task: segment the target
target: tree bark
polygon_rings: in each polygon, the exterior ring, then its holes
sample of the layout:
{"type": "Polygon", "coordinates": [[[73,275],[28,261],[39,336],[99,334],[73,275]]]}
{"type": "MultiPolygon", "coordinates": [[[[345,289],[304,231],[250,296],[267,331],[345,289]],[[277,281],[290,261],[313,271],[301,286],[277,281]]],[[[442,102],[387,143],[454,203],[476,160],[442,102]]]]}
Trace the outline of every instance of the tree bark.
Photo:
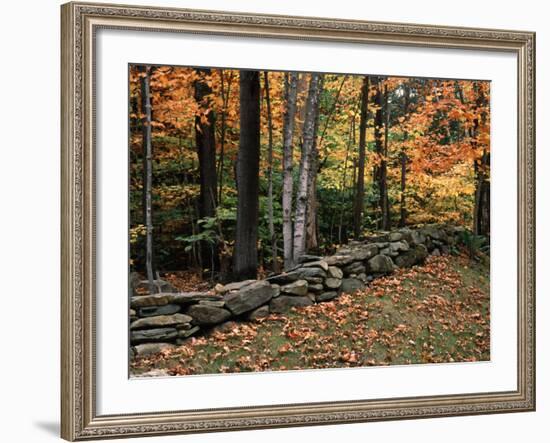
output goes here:
{"type": "Polygon", "coordinates": [[[239,149],[237,159],[237,189],[238,197],[234,255],[233,256],[233,272],[235,280],[255,279],[257,275],[258,258],[257,253],[259,193],[260,124],[260,94],[259,71],[244,71],[240,72],[240,123],[239,149]]]}
{"type": "Polygon", "coordinates": [[[366,132],[368,116],[368,107],[369,77],[365,75],[363,82],[361,94],[361,105],[359,131],[359,148],[357,180],[357,185],[354,206],[354,236],[356,240],[360,237],[362,229],[362,222],[364,206],[364,197],[365,193],[364,176],[366,149],[366,132]]]}
{"type": "Polygon", "coordinates": [[[268,211],[268,226],[271,244],[272,266],[273,273],[278,273],[279,269],[277,249],[277,241],[275,233],[273,216],[273,130],[271,104],[269,86],[269,75],[267,71],[264,71],[264,78],[265,96],[267,115],[268,137],[268,167],[267,171],[268,185],[267,201],[268,211]]]}
{"type": "MultiPolygon", "coordinates": [[[[481,158],[474,160],[474,165],[476,181],[474,212],[474,233],[477,235],[490,236],[490,180],[489,176],[490,168],[490,154],[484,145],[483,147],[481,158]]],[[[480,120],[476,119],[473,128],[475,140],[474,148],[478,148],[479,125],[486,125],[487,114],[481,111],[480,120]]],[[[482,91],[478,91],[476,102],[476,107],[480,108],[486,105],[486,99],[482,91]]]]}
{"type": "Polygon", "coordinates": [[[312,73],[310,81],[303,130],[302,155],[301,153],[300,170],[296,202],[293,244],[293,259],[295,263],[305,253],[306,241],[306,224],[308,193],[308,184],[310,171],[313,161],[313,151],[315,123],[315,118],[319,104],[320,86],[320,75],[316,73],[312,73]]]}
{"type": "MultiPolygon", "coordinates": [[[[406,199],[405,195],[406,187],[406,172],[408,160],[406,149],[402,146],[400,154],[401,177],[400,184],[400,212],[399,227],[404,227],[406,224],[406,199]]],[[[409,85],[405,85],[405,93],[404,114],[405,119],[409,111],[410,101],[410,89],[409,85]]],[[[408,134],[407,131],[404,131],[403,138],[403,142],[406,142],[408,138],[408,134]]]]}
{"type": "MultiPolygon", "coordinates": [[[[308,180],[308,199],[306,215],[306,250],[313,251],[319,248],[318,230],[317,197],[317,177],[319,165],[319,155],[317,137],[319,127],[320,103],[318,103],[315,110],[312,149],[312,162],[309,173],[308,180]]],[[[319,98],[322,91],[324,78],[322,75],[319,80],[319,98]]]]}
{"type": "Polygon", "coordinates": [[[227,82],[227,87],[224,78],[224,70],[220,69],[221,87],[221,92],[223,104],[223,108],[221,116],[220,141],[220,150],[218,166],[218,203],[221,207],[223,196],[223,186],[225,151],[225,138],[227,126],[226,124],[227,116],[227,110],[231,89],[233,77],[233,72],[227,82]]]}
{"type": "Polygon", "coordinates": [[[144,224],[146,228],[146,272],[150,293],[156,292],[154,286],[153,255],[153,234],[152,211],[152,111],[150,85],[151,68],[147,66],[142,68],[142,75],[140,79],[142,106],[142,138],[144,165],[144,184],[143,188],[144,196],[144,224]]]}
{"type": "Polygon", "coordinates": [[[347,228],[345,233],[343,230],[343,224],[346,202],[346,191],[347,169],[350,151],[353,139],[353,133],[354,123],[351,119],[349,128],[348,141],[347,140],[342,179],[342,189],[340,205],[340,209],[338,231],[338,243],[343,244],[345,239],[347,239],[347,228]]]}
{"type": "Polygon", "coordinates": [[[380,203],[382,215],[382,230],[390,230],[390,220],[389,203],[387,181],[387,163],[388,153],[389,131],[390,110],[387,86],[384,86],[384,112],[385,116],[384,127],[384,148],[380,168],[381,166],[380,175],[380,203]]]}
{"type": "MultiPolygon", "coordinates": [[[[205,78],[212,73],[209,69],[201,69],[196,71],[201,78],[194,82],[195,93],[194,97],[201,111],[195,118],[195,136],[199,162],[200,182],[200,195],[199,214],[201,218],[216,216],[217,198],[216,148],[215,137],[215,115],[212,109],[209,96],[213,93],[205,78]],[[207,117],[205,122],[203,117],[207,117]]],[[[201,246],[202,254],[201,254],[204,261],[203,266],[208,265],[213,273],[217,260],[214,246],[204,241],[201,246]]]]}
{"type": "Polygon", "coordinates": [[[282,200],[283,222],[283,241],[284,269],[290,269],[293,265],[293,235],[292,212],[293,190],[293,139],[296,111],[297,89],[297,84],[298,74],[290,72],[285,78],[285,100],[286,104],[283,121],[283,189],[282,200]]]}

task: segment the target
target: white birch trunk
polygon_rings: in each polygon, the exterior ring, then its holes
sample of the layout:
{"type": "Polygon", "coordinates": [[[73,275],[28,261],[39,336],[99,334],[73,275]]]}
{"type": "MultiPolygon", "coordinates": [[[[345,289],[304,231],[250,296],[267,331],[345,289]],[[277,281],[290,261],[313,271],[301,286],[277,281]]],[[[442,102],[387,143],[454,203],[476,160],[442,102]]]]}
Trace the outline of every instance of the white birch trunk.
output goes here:
{"type": "Polygon", "coordinates": [[[287,269],[291,268],[293,264],[293,236],[292,213],[293,187],[293,138],[296,112],[297,86],[298,74],[290,72],[285,80],[285,95],[286,107],[284,115],[283,128],[283,191],[282,200],[283,222],[283,242],[284,268],[287,269]]]}
{"type": "Polygon", "coordinates": [[[303,130],[302,152],[300,164],[300,170],[296,202],[294,230],[293,245],[293,261],[296,263],[301,256],[305,254],[306,236],[306,223],[309,181],[310,171],[313,161],[313,151],[316,113],[319,100],[320,90],[320,75],[315,73],[311,75],[306,108],[306,113],[303,130]]]}

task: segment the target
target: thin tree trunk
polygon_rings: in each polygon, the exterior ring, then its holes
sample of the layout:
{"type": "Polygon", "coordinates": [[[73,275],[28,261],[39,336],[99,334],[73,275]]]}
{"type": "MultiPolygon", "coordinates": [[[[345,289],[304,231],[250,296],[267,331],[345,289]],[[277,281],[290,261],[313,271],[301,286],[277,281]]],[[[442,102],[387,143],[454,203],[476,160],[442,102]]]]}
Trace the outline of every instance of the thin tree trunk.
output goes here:
{"type": "MultiPolygon", "coordinates": [[[[408,159],[406,151],[403,145],[400,154],[401,177],[400,184],[400,212],[399,227],[404,227],[406,224],[406,199],[405,195],[406,187],[406,171],[408,159]]],[[[405,94],[404,115],[406,119],[409,111],[410,101],[410,88],[407,84],[405,87],[405,94]]],[[[404,143],[408,140],[408,135],[407,131],[404,131],[403,138],[404,143]]]]}
{"type": "Polygon", "coordinates": [[[338,243],[341,244],[343,243],[343,237],[342,233],[343,229],[343,222],[345,209],[346,191],[347,168],[349,157],[349,155],[353,139],[353,125],[354,127],[353,121],[354,120],[350,121],[350,125],[348,137],[348,141],[346,146],[346,150],[344,162],[344,167],[342,179],[342,189],[340,207],[339,221],[338,230],[338,243]]]}
{"type": "MultiPolygon", "coordinates": [[[[316,107],[313,133],[312,152],[312,162],[309,173],[308,180],[308,199],[306,215],[306,250],[317,250],[319,246],[318,236],[317,191],[317,178],[319,162],[319,155],[317,137],[319,127],[320,107],[319,102],[316,107]]],[[[323,88],[324,77],[321,75],[319,82],[319,90],[318,94],[320,95],[323,88]]]]}
{"type": "Polygon", "coordinates": [[[144,222],[146,229],[146,271],[150,294],[156,292],[154,285],[153,256],[153,234],[152,211],[152,111],[150,85],[151,67],[143,67],[141,79],[142,112],[143,116],[142,123],[143,150],[144,162],[144,222]]]}
{"type": "MultiPolygon", "coordinates": [[[[216,146],[215,139],[215,115],[211,105],[209,97],[212,93],[212,89],[204,78],[212,73],[209,69],[197,70],[197,72],[201,78],[195,81],[194,85],[195,91],[195,99],[201,110],[201,115],[195,116],[195,136],[199,162],[200,182],[200,197],[199,214],[201,218],[212,217],[216,216],[217,198],[216,146]],[[203,117],[207,117],[205,122],[203,117]]],[[[201,246],[202,256],[205,261],[211,268],[211,272],[214,272],[215,265],[217,262],[217,255],[212,245],[207,242],[203,242],[201,246]]]]}
{"type": "Polygon", "coordinates": [[[368,107],[369,77],[365,75],[363,82],[362,88],[361,105],[359,131],[359,153],[358,162],[357,185],[354,209],[354,234],[355,240],[361,236],[364,205],[364,197],[365,193],[364,176],[366,149],[366,132],[368,116],[368,107]]]}
{"type": "Polygon", "coordinates": [[[237,190],[238,194],[237,217],[233,263],[233,272],[235,280],[255,279],[257,275],[258,258],[257,254],[259,191],[260,126],[260,94],[259,71],[244,71],[240,72],[240,127],[239,148],[237,160],[237,190]]]}
{"type": "Polygon", "coordinates": [[[384,149],[381,163],[380,178],[380,203],[382,214],[382,230],[390,230],[390,222],[389,203],[387,181],[387,161],[388,153],[389,131],[390,110],[387,86],[384,87],[384,99],[385,103],[384,110],[385,114],[384,129],[384,149]]]}
{"type": "Polygon", "coordinates": [[[225,88],[224,69],[220,70],[221,84],[221,91],[223,103],[223,108],[221,116],[220,141],[220,152],[218,166],[218,203],[221,207],[223,199],[223,187],[225,151],[225,138],[227,126],[227,110],[233,78],[233,72],[227,82],[227,89],[225,88]]]}
{"type": "Polygon", "coordinates": [[[375,152],[377,157],[377,161],[373,168],[373,179],[378,195],[378,200],[377,204],[374,204],[374,208],[379,215],[378,220],[378,228],[382,229],[382,224],[381,205],[380,205],[382,193],[381,186],[381,172],[382,168],[381,163],[384,149],[382,135],[382,129],[384,125],[384,106],[381,88],[381,81],[380,77],[374,77],[373,81],[376,85],[376,92],[374,96],[374,105],[375,109],[374,124],[375,152]]]}
{"type": "MultiPolygon", "coordinates": [[[[481,158],[475,160],[476,183],[474,213],[474,233],[478,235],[482,235],[486,236],[490,235],[490,181],[489,177],[490,159],[490,155],[485,146],[483,146],[481,158]]],[[[480,117],[481,121],[475,120],[474,125],[475,149],[479,145],[477,138],[479,135],[479,126],[486,124],[487,115],[483,111],[480,117]]],[[[479,87],[476,83],[477,91],[476,107],[481,107],[485,105],[485,97],[482,90],[479,90],[479,87]]]]}
{"type": "Polygon", "coordinates": [[[293,137],[296,111],[297,89],[297,84],[298,74],[291,72],[285,76],[285,98],[286,104],[283,121],[283,191],[282,200],[283,222],[283,242],[284,268],[289,270],[293,265],[293,235],[292,212],[293,188],[293,137]]]}
{"type": "Polygon", "coordinates": [[[273,216],[273,130],[271,104],[269,86],[269,75],[267,71],[264,71],[264,79],[265,95],[267,115],[268,135],[268,167],[267,171],[268,181],[268,193],[267,197],[268,215],[268,225],[271,244],[272,266],[273,272],[278,273],[279,269],[277,249],[277,241],[275,233],[273,216]]]}
{"type": "Polygon", "coordinates": [[[320,88],[320,75],[316,73],[312,73],[310,81],[303,130],[303,138],[301,161],[296,202],[293,247],[293,259],[295,263],[305,253],[306,241],[306,223],[308,195],[308,182],[310,171],[313,161],[313,151],[315,123],[315,118],[319,102],[320,88]]]}

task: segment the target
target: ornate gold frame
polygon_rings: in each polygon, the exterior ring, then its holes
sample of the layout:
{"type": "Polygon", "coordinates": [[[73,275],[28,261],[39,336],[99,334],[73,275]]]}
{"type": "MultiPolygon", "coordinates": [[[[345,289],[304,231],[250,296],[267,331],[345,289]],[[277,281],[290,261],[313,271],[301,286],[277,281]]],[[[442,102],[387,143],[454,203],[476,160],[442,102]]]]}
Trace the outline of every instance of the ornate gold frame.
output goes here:
{"type": "Polygon", "coordinates": [[[326,424],[523,411],[533,411],[535,407],[535,34],[530,32],[464,28],[265,15],[82,3],[69,3],[62,6],[62,116],[62,285],[61,436],[70,441],[102,438],[326,424]],[[518,339],[518,382],[516,391],[472,394],[306,404],[99,416],[95,413],[94,323],[95,267],[94,180],[94,126],[93,67],[94,31],[102,27],[123,29],[305,39],[338,42],[378,43],[429,47],[462,48],[514,52],[518,59],[518,339]]]}

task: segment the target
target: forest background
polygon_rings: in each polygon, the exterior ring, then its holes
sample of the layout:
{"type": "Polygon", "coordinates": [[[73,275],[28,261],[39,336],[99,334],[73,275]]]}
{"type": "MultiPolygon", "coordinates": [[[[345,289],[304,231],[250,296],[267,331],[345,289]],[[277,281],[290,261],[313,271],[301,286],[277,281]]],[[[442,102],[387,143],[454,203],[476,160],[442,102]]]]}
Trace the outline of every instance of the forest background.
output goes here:
{"type": "Polygon", "coordinates": [[[130,219],[131,269],[147,274],[152,280],[158,271],[199,270],[206,278],[224,281],[246,279],[292,267],[304,253],[331,253],[337,246],[375,231],[428,223],[450,223],[467,227],[476,236],[489,237],[490,175],[490,82],[484,81],[251,71],[136,65],[130,67],[130,219]]]}

